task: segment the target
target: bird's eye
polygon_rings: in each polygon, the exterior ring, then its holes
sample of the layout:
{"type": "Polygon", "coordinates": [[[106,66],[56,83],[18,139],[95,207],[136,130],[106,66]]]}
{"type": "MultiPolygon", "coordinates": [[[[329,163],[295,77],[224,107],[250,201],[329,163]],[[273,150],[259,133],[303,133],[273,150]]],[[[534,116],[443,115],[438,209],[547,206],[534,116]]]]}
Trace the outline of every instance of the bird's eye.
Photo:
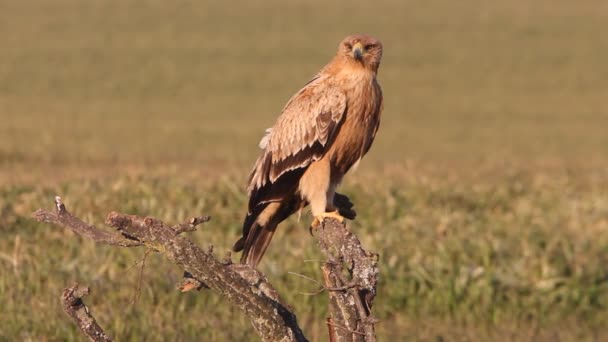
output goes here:
{"type": "Polygon", "coordinates": [[[345,43],[345,47],[349,50],[352,50],[352,44],[350,43],[345,43]]]}
{"type": "Polygon", "coordinates": [[[376,47],[376,45],[374,44],[368,44],[366,45],[365,46],[365,50],[370,50],[376,47]]]}

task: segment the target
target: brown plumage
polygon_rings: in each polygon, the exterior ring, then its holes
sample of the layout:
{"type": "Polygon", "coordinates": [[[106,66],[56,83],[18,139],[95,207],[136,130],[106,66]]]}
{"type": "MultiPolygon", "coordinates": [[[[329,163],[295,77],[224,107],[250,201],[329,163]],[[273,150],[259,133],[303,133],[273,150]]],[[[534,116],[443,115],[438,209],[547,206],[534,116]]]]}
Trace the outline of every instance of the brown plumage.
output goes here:
{"type": "Polygon", "coordinates": [[[262,258],[279,223],[309,203],[316,223],[326,216],[336,216],[335,190],[349,169],[365,155],[371,146],[378,129],[383,102],[381,89],[376,78],[382,55],[382,43],[369,35],[350,35],[340,43],[337,54],[317,75],[289,100],[274,126],[268,130],[260,143],[263,152],[256,162],[249,180],[248,192],[250,196],[248,210],[243,226],[243,235],[232,248],[236,251],[243,251],[241,262],[256,266],[262,258]]]}

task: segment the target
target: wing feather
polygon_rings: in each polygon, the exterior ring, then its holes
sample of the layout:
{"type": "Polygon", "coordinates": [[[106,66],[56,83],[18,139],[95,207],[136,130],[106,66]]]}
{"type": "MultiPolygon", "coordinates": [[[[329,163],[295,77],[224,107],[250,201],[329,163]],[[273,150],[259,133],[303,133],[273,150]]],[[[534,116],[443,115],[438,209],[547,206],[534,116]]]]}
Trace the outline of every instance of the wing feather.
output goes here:
{"type": "Polygon", "coordinates": [[[263,152],[256,162],[250,178],[249,187],[250,192],[263,187],[267,184],[276,182],[278,178],[287,172],[306,167],[312,162],[321,158],[333,139],[346,110],[347,102],[345,94],[326,77],[321,75],[316,77],[290,99],[274,126],[268,130],[260,143],[263,152]]]}

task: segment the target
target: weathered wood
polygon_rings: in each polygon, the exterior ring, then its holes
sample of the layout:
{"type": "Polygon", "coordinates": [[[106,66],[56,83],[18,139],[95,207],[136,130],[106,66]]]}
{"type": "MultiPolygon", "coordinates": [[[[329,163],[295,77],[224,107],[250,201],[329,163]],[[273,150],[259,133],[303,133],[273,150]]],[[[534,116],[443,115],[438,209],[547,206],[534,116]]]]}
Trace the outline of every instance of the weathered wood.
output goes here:
{"type": "MultiPolygon", "coordinates": [[[[210,251],[204,251],[187,238],[179,235],[180,232],[190,230],[181,225],[171,227],[156,219],[149,217],[141,217],[112,212],[107,216],[106,224],[117,229],[118,233],[113,234],[105,232],[85,223],[68,212],[60,198],[56,197],[56,214],[40,209],[32,215],[38,221],[57,224],[70,229],[79,235],[101,243],[126,247],[145,246],[161,253],[205,285],[219,293],[231,303],[247,314],[255,330],[264,341],[307,341],[298,324],[294,313],[282,300],[274,288],[262,273],[246,265],[218,261],[210,251]]],[[[196,223],[196,219],[190,223],[196,223]]]]}
{"type": "Polygon", "coordinates": [[[100,243],[117,246],[128,247],[142,246],[142,243],[127,236],[116,233],[111,233],[97,229],[95,226],[86,223],[70,214],[67,210],[60,197],[56,195],[55,200],[56,212],[39,209],[31,215],[36,221],[48,223],[57,224],[71,230],[78,235],[100,243]]]}
{"type": "Polygon", "coordinates": [[[347,229],[346,225],[335,220],[325,220],[321,226],[313,231],[319,246],[328,259],[327,263],[322,267],[325,282],[325,286],[329,296],[329,309],[331,320],[327,323],[333,325],[329,336],[336,341],[362,341],[369,342],[376,341],[375,327],[376,319],[372,317],[371,310],[376,291],[378,272],[378,255],[364,251],[358,238],[347,229]]]}
{"type": "MultiPolygon", "coordinates": [[[[181,289],[185,291],[203,287],[216,291],[247,315],[259,336],[265,341],[307,341],[298,324],[292,309],[284,302],[264,274],[244,264],[233,264],[229,256],[220,261],[215,257],[211,247],[206,252],[180,233],[196,230],[196,226],[209,220],[207,216],[193,218],[185,223],[172,226],[152,217],[142,217],[112,212],[106,218],[106,225],[116,228],[117,232],[106,232],[84,222],[68,212],[60,197],[55,197],[56,213],[40,209],[31,215],[38,221],[60,225],[71,230],[81,236],[97,242],[116,246],[129,247],[144,246],[162,254],[184,270],[188,278],[181,289]]],[[[330,300],[330,316],[327,320],[330,341],[375,341],[375,320],[371,315],[371,308],[375,296],[378,271],[378,257],[362,248],[359,240],[347,229],[346,225],[333,219],[325,219],[319,228],[313,230],[319,246],[328,260],[322,267],[325,285],[319,292],[327,290],[330,300]]],[[[92,318],[80,298],[88,292],[76,286],[65,290],[62,300],[67,312],[86,336],[97,336],[102,339],[93,341],[106,341],[110,340],[92,318]],[[80,324],[87,316],[93,323],[80,324]],[[73,316],[82,311],[86,316],[73,316]],[[96,326],[103,334],[95,333],[96,326]]],[[[349,210],[353,217],[352,203],[344,196],[349,210]]]]}
{"type": "Polygon", "coordinates": [[[61,300],[64,312],[71,317],[81,331],[90,341],[97,342],[111,342],[112,340],[97,323],[91,312],[81,299],[90,293],[90,289],[75,283],[74,285],[65,289],[62,295],[61,300]]]}

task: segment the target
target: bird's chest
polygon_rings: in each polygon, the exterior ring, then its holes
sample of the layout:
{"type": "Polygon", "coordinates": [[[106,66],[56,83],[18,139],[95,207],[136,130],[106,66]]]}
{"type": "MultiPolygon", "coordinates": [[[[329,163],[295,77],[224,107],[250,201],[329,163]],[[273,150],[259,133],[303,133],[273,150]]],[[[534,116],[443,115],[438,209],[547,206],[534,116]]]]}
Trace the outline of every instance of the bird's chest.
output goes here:
{"type": "Polygon", "coordinates": [[[379,90],[371,82],[362,86],[354,87],[350,92],[348,99],[346,116],[334,143],[332,157],[334,165],[345,172],[365,154],[372,142],[374,134],[378,124],[380,107],[380,97],[379,90]]]}

